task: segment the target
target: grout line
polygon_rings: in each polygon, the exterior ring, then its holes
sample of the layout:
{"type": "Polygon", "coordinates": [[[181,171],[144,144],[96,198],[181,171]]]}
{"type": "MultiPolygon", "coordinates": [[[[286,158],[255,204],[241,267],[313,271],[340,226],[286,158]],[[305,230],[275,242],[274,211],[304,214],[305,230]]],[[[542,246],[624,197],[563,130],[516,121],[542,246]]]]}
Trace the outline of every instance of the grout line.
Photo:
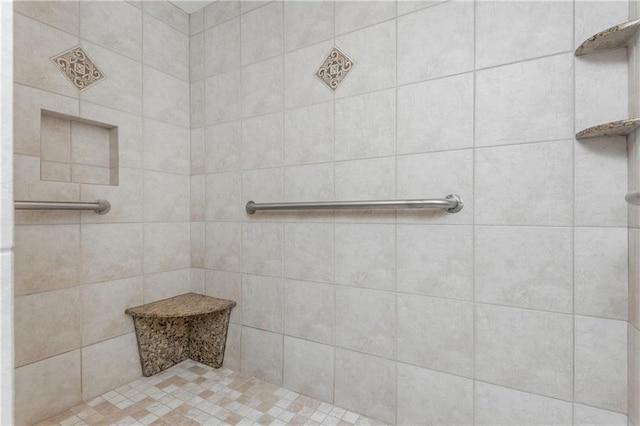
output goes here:
{"type": "MultiPolygon", "coordinates": [[[[477,263],[476,254],[476,219],[477,211],[474,207],[472,214],[471,242],[472,256],[471,262],[472,270],[472,343],[471,368],[473,381],[472,386],[472,419],[473,425],[477,423],[476,407],[477,381],[476,377],[477,323],[476,283],[476,267],[477,263]]],[[[472,141],[473,146],[472,169],[472,186],[471,188],[473,200],[476,201],[476,175],[477,153],[476,144],[477,130],[476,126],[477,94],[477,72],[476,68],[477,64],[477,41],[477,1],[473,2],[473,64],[474,68],[473,77],[473,107],[472,126],[473,130],[472,141]]]]}
{"type": "MultiPolygon", "coordinates": [[[[575,423],[575,407],[576,385],[576,324],[575,281],[576,271],[575,267],[576,249],[575,233],[576,225],[576,154],[575,145],[579,142],[575,141],[571,144],[572,156],[572,162],[571,166],[572,172],[572,191],[571,195],[572,211],[572,224],[571,228],[572,248],[571,266],[572,274],[571,278],[572,288],[572,342],[571,340],[572,348],[571,370],[572,377],[571,396],[573,401],[571,408],[572,423],[575,423]]],[[[573,135],[576,133],[576,81],[576,59],[574,55],[572,62],[572,90],[573,135]]],[[[575,0],[572,5],[572,46],[575,46],[576,20],[575,0]]]]}
{"type": "MultiPolygon", "coordinates": [[[[330,220],[333,224],[334,236],[333,234],[334,248],[334,279],[332,284],[333,298],[333,312],[331,338],[331,345],[333,349],[332,394],[332,402],[336,404],[336,394],[337,360],[338,356],[336,348],[337,310],[337,288],[335,280],[335,246],[336,216],[332,211],[329,216],[330,220]]],[[[332,150],[331,154],[333,194],[333,198],[336,199],[336,169],[335,165],[336,149],[336,99],[335,92],[333,92],[331,101],[332,105],[332,150]]],[[[336,23],[337,13],[335,1],[334,0],[333,5],[332,36],[332,46],[336,45],[336,23]]]]}
{"type": "MultiPolygon", "coordinates": [[[[399,305],[400,295],[398,292],[398,215],[396,210],[394,210],[394,227],[394,283],[395,305],[395,312],[394,347],[395,389],[394,425],[398,423],[398,412],[400,388],[400,382],[398,364],[397,360],[399,356],[398,351],[399,319],[399,305]]],[[[399,158],[398,153],[398,124],[399,120],[398,113],[399,108],[398,65],[398,4],[396,0],[395,5],[395,18],[394,22],[395,30],[395,81],[394,128],[394,184],[395,198],[398,199],[398,162],[399,158]]]]}

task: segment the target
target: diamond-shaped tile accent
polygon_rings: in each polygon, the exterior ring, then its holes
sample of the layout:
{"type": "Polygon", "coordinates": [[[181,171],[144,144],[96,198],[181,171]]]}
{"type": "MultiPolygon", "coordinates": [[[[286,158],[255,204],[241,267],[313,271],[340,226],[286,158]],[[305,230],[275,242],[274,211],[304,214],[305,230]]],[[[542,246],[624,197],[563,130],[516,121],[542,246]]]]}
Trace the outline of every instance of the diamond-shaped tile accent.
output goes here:
{"type": "Polygon", "coordinates": [[[356,63],[348,56],[334,45],[331,50],[320,66],[315,75],[333,91],[335,91],[351,70],[352,70],[356,63]]]}
{"type": "Polygon", "coordinates": [[[84,90],[102,79],[106,76],[89,57],[82,47],[78,46],[51,58],[52,61],[78,90],[84,90]]]}

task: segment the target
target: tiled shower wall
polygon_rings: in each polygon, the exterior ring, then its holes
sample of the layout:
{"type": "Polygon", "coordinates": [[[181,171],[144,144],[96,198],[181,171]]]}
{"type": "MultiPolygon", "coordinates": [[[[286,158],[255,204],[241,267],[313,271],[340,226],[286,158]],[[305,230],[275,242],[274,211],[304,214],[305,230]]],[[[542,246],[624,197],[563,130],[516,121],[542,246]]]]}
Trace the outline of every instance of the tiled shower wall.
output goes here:
{"type": "Polygon", "coordinates": [[[188,15],[167,2],[14,2],[15,57],[14,64],[15,157],[15,199],[42,200],[94,201],[100,197],[111,201],[112,210],[104,216],[89,212],[16,211],[15,244],[15,373],[16,423],[21,424],[38,421],[141,376],[133,323],[124,313],[125,308],[188,291],[190,287],[189,200],[190,195],[189,118],[189,58],[188,15]],[[119,139],[119,186],[40,181],[40,139],[39,126],[41,109],[117,126],[119,139]],[[80,93],[48,59],[80,44],[107,78],[80,93]]]}
{"type": "MultiPolygon", "coordinates": [[[[629,309],[628,332],[628,355],[629,373],[628,377],[629,421],[630,426],[640,426],[640,208],[636,206],[629,206],[629,309]]],[[[629,117],[640,117],[640,39],[636,37],[635,41],[629,47],[629,117]]],[[[629,136],[629,190],[640,190],[640,132],[637,131],[629,136]]],[[[640,18],[640,1],[630,1],[630,19],[640,18]]]]}
{"type": "Polygon", "coordinates": [[[627,424],[627,209],[623,198],[628,186],[625,138],[574,140],[576,130],[627,116],[627,58],[625,49],[575,59],[573,49],[590,35],[628,19],[628,2],[330,2],[240,2],[224,1],[191,15],[191,273],[207,294],[235,299],[225,365],[382,420],[402,424],[467,424],[586,423],[627,424]],[[453,192],[463,196],[466,205],[460,213],[424,212],[258,213],[250,217],[243,210],[248,199],[260,202],[441,197],[453,192]],[[334,43],[357,63],[335,94],[326,88],[313,74],[334,43]]]}
{"type": "Polygon", "coordinates": [[[0,245],[1,251],[0,256],[0,424],[13,424],[13,233],[13,191],[12,184],[13,180],[12,171],[13,144],[12,121],[12,99],[10,95],[13,86],[12,75],[13,52],[12,19],[12,3],[3,1],[0,5],[0,91],[2,92],[0,108],[0,245]]]}

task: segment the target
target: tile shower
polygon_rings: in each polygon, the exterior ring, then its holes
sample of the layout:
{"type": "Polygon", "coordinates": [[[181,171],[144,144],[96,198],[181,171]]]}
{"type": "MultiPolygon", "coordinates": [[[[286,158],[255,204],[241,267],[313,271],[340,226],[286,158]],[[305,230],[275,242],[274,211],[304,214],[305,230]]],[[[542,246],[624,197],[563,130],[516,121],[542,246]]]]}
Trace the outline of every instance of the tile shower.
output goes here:
{"type": "MultiPolygon", "coordinates": [[[[15,422],[33,424],[141,378],[135,335],[126,308],[192,291],[237,301],[231,316],[224,367],[384,422],[402,424],[581,424],[640,425],[640,345],[639,210],[624,203],[626,190],[640,188],[638,133],[623,137],[575,140],[575,133],[587,127],[640,114],[638,45],[577,58],[573,50],[592,34],[640,15],[638,3],[624,1],[576,2],[394,1],[369,2],[217,1],[189,15],[167,2],[13,2],[13,171],[13,192],[16,200],[111,201],[111,211],[105,215],[83,212],[16,211],[14,236],[15,422]],[[449,193],[461,194],[466,204],[461,212],[262,212],[247,216],[244,203],[445,197],[449,193]],[[117,149],[105,150],[97,167],[95,151],[72,154],[69,161],[47,161],[42,128],[68,129],[50,116],[69,123],[69,147],[74,145],[73,122],[85,124],[102,137],[116,128],[117,149]],[[80,46],[102,78],[80,88],[52,59],[80,46]],[[332,89],[316,74],[334,46],[351,66],[332,89]],[[72,172],[79,164],[117,172],[117,180],[94,182],[97,175],[72,172]]],[[[11,254],[3,233],[3,267],[11,254]]]]}

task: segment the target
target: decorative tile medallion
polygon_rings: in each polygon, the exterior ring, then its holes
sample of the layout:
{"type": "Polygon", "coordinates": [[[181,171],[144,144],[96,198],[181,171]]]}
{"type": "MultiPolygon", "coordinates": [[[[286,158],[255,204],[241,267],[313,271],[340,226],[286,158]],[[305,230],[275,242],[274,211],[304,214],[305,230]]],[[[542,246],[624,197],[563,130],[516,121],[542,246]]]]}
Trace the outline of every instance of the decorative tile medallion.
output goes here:
{"type": "Polygon", "coordinates": [[[352,70],[356,63],[343,52],[335,46],[333,47],[316,72],[316,76],[334,92],[346,77],[348,73],[352,70]]]}
{"type": "Polygon", "coordinates": [[[105,77],[104,73],[100,70],[81,47],[77,46],[56,56],[51,59],[53,62],[78,90],[83,90],[98,82],[105,77]]]}

